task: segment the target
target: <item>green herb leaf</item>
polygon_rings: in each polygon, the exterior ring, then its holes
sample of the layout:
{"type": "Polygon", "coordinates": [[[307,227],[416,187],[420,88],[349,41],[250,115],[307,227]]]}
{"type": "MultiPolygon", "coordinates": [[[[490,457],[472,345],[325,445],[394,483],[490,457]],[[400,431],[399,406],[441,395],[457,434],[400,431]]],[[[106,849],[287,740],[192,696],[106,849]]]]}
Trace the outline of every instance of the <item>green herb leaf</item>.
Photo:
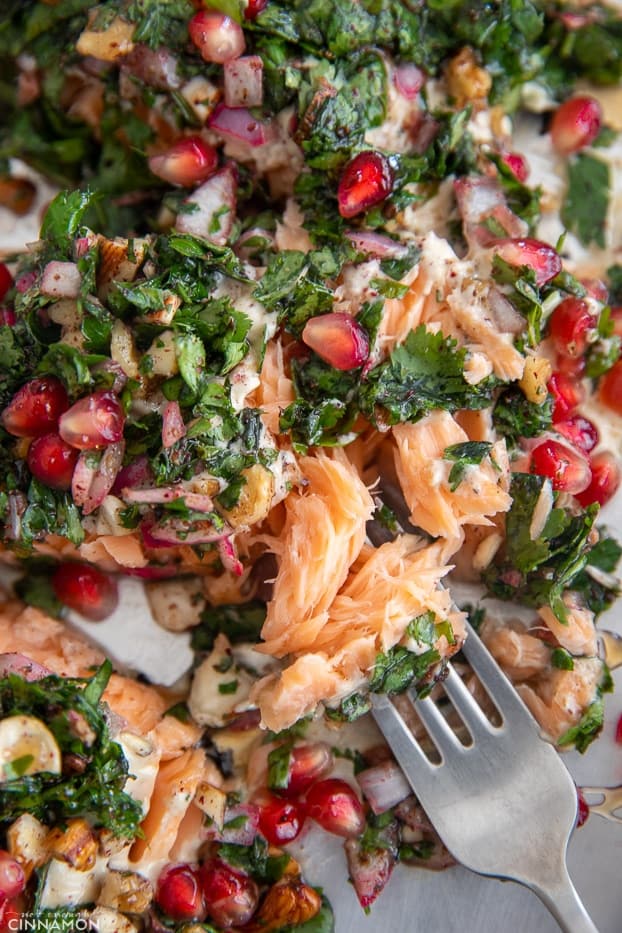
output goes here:
{"type": "Polygon", "coordinates": [[[605,226],[610,194],[610,171],[608,165],[600,159],[584,153],[580,153],[568,161],[568,188],[561,212],[562,221],[568,229],[576,233],[582,244],[586,246],[593,242],[601,248],[605,248],[605,226]]]}
{"type": "Polygon", "coordinates": [[[443,458],[454,462],[448,477],[451,492],[455,491],[462,481],[468,466],[480,464],[483,459],[490,454],[493,444],[488,442],[478,442],[471,441],[446,447],[443,458]]]}

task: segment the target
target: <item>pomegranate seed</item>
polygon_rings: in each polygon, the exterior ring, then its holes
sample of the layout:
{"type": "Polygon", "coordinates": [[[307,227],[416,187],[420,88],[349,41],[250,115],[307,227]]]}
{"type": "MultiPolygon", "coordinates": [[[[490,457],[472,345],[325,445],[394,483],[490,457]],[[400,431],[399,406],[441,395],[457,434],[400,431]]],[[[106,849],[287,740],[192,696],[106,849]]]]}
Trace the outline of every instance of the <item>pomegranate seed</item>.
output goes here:
{"type": "Polygon", "coordinates": [[[553,418],[554,423],[565,420],[578,406],[583,401],[585,393],[583,385],[579,381],[556,370],[551,376],[546,386],[554,399],[553,418]]]}
{"type": "Polygon", "coordinates": [[[609,292],[606,283],[599,279],[593,278],[581,279],[581,283],[586,290],[588,295],[598,301],[604,304],[608,303],[609,292]]]}
{"type": "Polygon", "coordinates": [[[554,489],[576,495],[586,489],[589,485],[591,477],[590,467],[586,458],[576,450],[564,443],[549,439],[535,447],[531,453],[530,472],[550,478],[554,489]]]}
{"type": "Polygon", "coordinates": [[[306,815],[304,806],[300,801],[283,799],[274,795],[265,793],[255,801],[259,809],[259,830],[268,842],[279,847],[296,839],[302,830],[306,815]]]}
{"type": "Polygon", "coordinates": [[[579,96],[568,99],[560,105],[553,116],[550,129],[552,144],[559,153],[566,155],[576,152],[591,144],[599,133],[602,123],[602,110],[600,104],[595,98],[588,96],[579,96]]]}
{"type": "Polygon", "coordinates": [[[584,356],[574,357],[570,357],[559,353],[556,357],[556,371],[564,376],[569,378],[575,382],[582,379],[585,374],[586,366],[586,360],[584,356]]]}
{"type": "Polygon", "coordinates": [[[206,908],[202,888],[200,884],[198,872],[190,865],[182,863],[167,865],[159,875],[156,886],[155,901],[163,912],[172,919],[177,921],[204,920],[206,915],[206,908]]]}
{"type": "Polygon", "coordinates": [[[217,858],[210,858],[204,862],[200,869],[200,879],[209,916],[216,925],[226,928],[233,926],[242,926],[252,918],[258,903],[258,888],[254,881],[246,875],[231,868],[228,864],[217,858]]]}
{"type": "Polygon", "coordinates": [[[8,933],[8,931],[15,931],[20,929],[21,919],[23,912],[20,908],[20,899],[9,899],[3,902],[0,897],[0,933],[8,933]]]}
{"type": "Polygon", "coordinates": [[[348,783],[340,779],[333,778],[318,782],[310,790],[306,797],[307,814],[325,830],[334,834],[347,838],[355,838],[363,832],[365,825],[365,819],[362,805],[357,795],[348,783]]]}
{"type": "Polygon", "coordinates": [[[541,286],[557,276],[562,268],[561,258],[554,248],[545,242],[532,238],[508,238],[499,240],[495,244],[495,250],[498,256],[512,266],[527,266],[534,271],[537,285],[541,286]]]}
{"type": "Polygon", "coordinates": [[[57,433],[50,433],[35,439],[31,444],[28,451],[27,460],[28,467],[33,476],[44,484],[54,489],[67,490],[71,488],[73,472],[80,452],[68,444],[57,433]]]}
{"type": "Polygon", "coordinates": [[[26,881],[24,871],[21,864],[5,850],[0,850],[0,904],[2,904],[7,900],[17,897],[24,889],[26,881]]]}
{"type": "Polygon", "coordinates": [[[615,733],[615,740],[617,744],[622,744],[622,713],[617,721],[615,733]]]}
{"type": "Polygon", "coordinates": [[[330,747],[325,743],[321,742],[294,747],[291,751],[287,787],[279,791],[285,796],[296,796],[305,792],[321,777],[328,773],[331,769],[333,764],[333,757],[330,747]]]}
{"type": "Polygon", "coordinates": [[[15,325],[17,318],[15,312],[12,308],[6,307],[2,307],[0,310],[0,326],[8,326],[12,327],[15,325]]]}
{"type": "Polygon", "coordinates": [[[590,814],[590,809],[580,788],[577,786],[577,811],[576,826],[577,828],[585,824],[590,814]]]}
{"type": "Polygon", "coordinates": [[[120,402],[114,393],[107,391],[98,391],[79,400],[61,416],[59,423],[59,432],[62,438],[72,446],[82,450],[98,449],[122,440],[125,417],[120,402]]]}
{"type": "Polygon", "coordinates": [[[163,153],[151,156],[148,161],[149,167],[153,174],[171,184],[188,187],[200,184],[215,172],[218,164],[218,155],[216,149],[207,143],[199,136],[191,136],[180,140],[163,153]]]}
{"type": "Polygon", "coordinates": [[[601,401],[608,407],[620,415],[622,415],[622,359],[619,360],[605,373],[600,382],[599,391],[601,401]]]}
{"type": "Polygon", "coordinates": [[[596,322],[585,301],[572,297],[564,299],[554,310],[549,320],[549,333],[557,352],[574,358],[583,354],[587,346],[588,338],[588,332],[595,327],[596,322]]]}
{"type": "Polygon", "coordinates": [[[54,430],[62,413],[69,407],[69,400],[63,384],[54,376],[46,376],[33,380],[22,387],[14,396],[2,413],[0,420],[7,431],[14,436],[23,437],[37,437],[54,430]]]}
{"type": "Polygon", "coordinates": [[[510,170],[518,181],[524,184],[529,176],[529,166],[527,160],[522,154],[515,152],[511,152],[500,155],[502,160],[510,170]]]}
{"type": "Polygon", "coordinates": [[[584,508],[594,503],[598,503],[602,506],[611,500],[619,488],[621,479],[620,467],[616,458],[607,450],[590,457],[591,481],[585,490],[577,494],[576,498],[584,508]]]}
{"type": "Polygon", "coordinates": [[[255,20],[258,15],[265,9],[268,4],[268,0],[248,0],[246,7],[244,11],[244,15],[247,20],[255,20]]]}
{"type": "Polygon", "coordinates": [[[2,300],[13,284],[13,278],[6,264],[1,262],[0,263],[0,300],[2,300]]]}
{"type": "Polygon", "coordinates": [[[243,31],[240,25],[228,16],[216,10],[201,10],[191,18],[188,26],[190,38],[200,52],[203,59],[208,62],[223,64],[242,55],[245,48],[245,41],[243,31]]]}
{"type": "Polygon", "coordinates": [[[597,427],[588,419],[581,415],[573,415],[567,419],[553,424],[555,431],[562,435],[576,447],[584,453],[590,453],[598,443],[599,439],[599,433],[597,427]]]}
{"type": "Polygon", "coordinates": [[[108,575],[90,565],[82,563],[65,563],[59,565],[52,575],[52,585],[57,598],[65,605],[93,621],[101,621],[111,614],[118,606],[118,591],[116,581],[108,575]]]}
{"type": "Polygon", "coordinates": [[[352,159],[345,167],[341,175],[338,186],[337,195],[339,212],[343,218],[351,218],[373,206],[379,204],[391,193],[393,186],[393,175],[388,161],[381,153],[373,151],[364,151],[352,159]]]}
{"type": "Polygon", "coordinates": [[[338,370],[346,371],[357,368],[367,360],[369,353],[369,342],[366,332],[351,315],[343,312],[333,312],[310,318],[305,325],[302,335],[303,342],[314,351],[326,362],[338,370]]]}

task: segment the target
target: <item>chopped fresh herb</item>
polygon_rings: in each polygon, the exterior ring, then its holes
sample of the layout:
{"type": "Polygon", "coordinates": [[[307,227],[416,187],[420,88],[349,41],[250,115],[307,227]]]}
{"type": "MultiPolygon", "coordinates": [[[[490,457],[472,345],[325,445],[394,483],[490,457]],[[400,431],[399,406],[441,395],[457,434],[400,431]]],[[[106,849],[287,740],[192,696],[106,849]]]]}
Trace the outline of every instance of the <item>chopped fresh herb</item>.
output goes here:
{"type": "Polygon", "coordinates": [[[325,707],[325,714],[328,719],[340,722],[352,722],[369,712],[371,708],[371,702],[368,696],[358,693],[354,693],[348,697],[344,698],[336,708],[330,707],[325,707]]]}
{"type": "Polygon", "coordinates": [[[588,706],[577,725],[569,729],[558,741],[559,746],[573,745],[579,753],[584,753],[601,731],[604,723],[604,703],[601,694],[613,691],[613,683],[608,669],[605,667],[597,698],[588,706]]]}
{"type": "Polygon", "coordinates": [[[290,856],[285,853],[279,856],[269,856],[268,851],[268,843],[258,834],[251,846],[246,846],[231,844],[222,844],[218,846],[218,856],[232,866],[242,869],[260,883],[272,884],[280,880],[290,860],[290,856]]]}
{"type": "Polygon", "coordinates": [[[45,561],[28,561],[26,565],[26,573],[14,585],[14,592],[28,605],[35,606],[54,618],[58,618],[61,614],[63,608],[54,591],[51,580],[53,564],[45,561]]]}
{"type": "Polygon", "coordinates": [[[278,790],[285,789],[288,785],[291,756],[292,742],[289,741],[273,749],[268,756],[268,785],[271,789],[278,790]]]}
{"type": "Polygon", "coordinates": [[[377,655],[370,680],[369,689],[373,692],[393,694],[401,693],[413,686],[417,686],[441,660],[440,654],[434,649],[430,649],[421,654],[416,654],[401,646],[397,646],[389,651],[377,655]]]}
{"type": "Polygon", "coordinates": [[[451,492],[455,491],[462,481],[469,465],[479,465],[483,459],[491,453],[492,443],[470,441],[464,443],[456,444],[446,448],[443,455],[443,459],[454,461],[448,479],[451,492]]]}
{"type": "Polygon", "coordinates": [[[553,398],[549,395],[540,405],[528,400],[520,389],[515,386],[511,386],[501,391],[493,410],[493,422],[497,431],[505,437],[509,446],[515,446],[521,437],[535,437],[550,429],[552,424],[553,398]]]}
{"type": "Polygon", "coordinates": [[[622,304],[622,264],[611,265],[607,270],[607,277],[609,281],[609,300],[611,305],[618,305],[622,304]]]}
{"type": "Polygon", "coordinates": [[[0,784],[0,823],[6,827],[22,813],[29,813],[48,824],[61,823],[71,817],[84,816],[124,838],[131,839],[137,835],[142,814],[141,807],[123,789],[128,775],[128,767],[120,745],[110,738],[106,716],[99,702],[112,670],[110,663],[106,661],[90,680],[68,679],[50,675],[31,683],[13,673],[0,679],[0,718],[21,714],[31,715],[42,720],[52,732],[62,752],[78,755],[86,766],[80,773],[58,774],[43,772],[15,777],[0,784]],[[77,715],[89,726],[82,734],[71,725],[77,715]]]}
{"type": "Polygon", "coordinates": [[[551,663],[553,667],[564,670],[574,670],[574,660],[571,654],[566,649],[559,647],[555,647],[551,654],[551,663]]]}
{"type": "Polygon", "coordinates": [[[486,612],[484,608],[467,603],[461,606],[461,610],[467,614],[467,618],[469,623],[476,632],[478,632],[486,617],[486,612]]]}
{"type": "Polygon", "coordinates": [[[236,679],[228,682],[218,684],[218,689],[219,693],[224,694],[234,694],[237,690],[240,682],[236,679]]]}
{"type": "Polygon", "coordinates": [[[617,540],[601,530],[599,539],[589,552],[585,568],[574,579],[572,585],[573,590],[581,594],[587,607],[593,611],[597,616],[611,606],[620,594],[620,584],[615,575],[622,553],[622,548],[617,540]]]}
{"type": "Polygon", "coordinates": [[[610,171],[608,165],[597,157],[584,153],[580,153],[568,161],[568,187],[565,200],[561,210],[561,218],[566,227],[577,235],[582,244],[586,246],[593,242],[601,248],[605,248],[605,227],[610,195],[610,171]]]}
{"type": "Polygon", "coordinates": [[[171,716],[183,723],[191,722],[191,716],[187,704],[184,702],[178,702],[167,709],[163,714],[166,715],[171,716]]]}
{"type": "Polygon", "coordinates": [[[266,610],[264,603],[256,601],[250,603],[215,606],[209,606],[203,611],[201,623],[192,630],[192,646],[193,650],[206,653],[212,650],[217,635],[222,631],[226,632],[229,640],[233,643],[244,641],[257,641],[265,618],[266,610]]]}

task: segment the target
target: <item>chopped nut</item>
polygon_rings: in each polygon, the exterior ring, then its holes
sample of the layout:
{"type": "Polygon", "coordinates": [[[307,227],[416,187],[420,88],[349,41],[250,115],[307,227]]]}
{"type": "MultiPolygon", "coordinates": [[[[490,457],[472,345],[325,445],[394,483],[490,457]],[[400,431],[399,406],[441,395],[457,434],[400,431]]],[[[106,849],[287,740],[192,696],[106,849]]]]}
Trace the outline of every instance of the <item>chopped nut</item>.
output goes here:
{"type": "Polygon", "coordinates": [[[81,818],[68,820],[67,827],[64,831],[59,827],[52,829],[48,834],[46,841],[46,846],[50,855],[55,858],[63,860],[79,871],[89,871],[94,865],[96,860],[98,845],[96,835],[87,821],[81,818]]]}
{"type": "Polygon", "coordinates": [[[3,176],[0,179],[0,205],[7,208],[15,214],[21,216],[28,214],[33,205],[36,194],[36,186],[29,180],[24,178],[3,176]]]}
{"type": "Polygon", "coordinates": [[[99,933],[137,933],[138,929],[137,925],[121,913],[108,907],[98,906],[92,911],[82,911],[80,916],[90,922],[92,928],[99,933]]]}
{"type": "Polygon", "coordinates": [[[87,28],[80,35],[76,44],[76,50],[80,55],[93,57],[101,61],[113,62],[120,57],[126,55],[133,50],[134,46],[132,39],[135,29],[135,24],[123,20],[120,16],[116,16],[105,30],[98,31],[87,28]]]}
{"type": "Polygon", "coordinates": [[[153,898],[153,886],[148,879],[134,872],[108,870],[106,875],[97,901],[98,905],[121,911],[125,913],[142,913],[148,908],[153,898]]]}
{"type": "Polygon", "coordinates": [[[31,814],[23,813],[9,827],[7,831],[7,845],[9,853],[21,864],[28,881],[33,871],[45,863],[49,858],[46,843],[48,829],[31,814]]]}
{"type": "Polygon", "coordinates": [[[206,602],[202,592],[201,582],[196,578],[187,579],[158,581],[147,584],[146,593],[152,614],[157,623],[166,630],[176,632],[184,631],[199,624],[206,602]]]}
{"type": "Polygon", "coordinates": [[[321,907],[321,897],[314,889],[299,881],[287,881],[274,884],[267,893],[253,921],[252,927],[265,933],[270,933],[285,927],[301,925],[316,916],[321,907]]]}
{"type": "Polygon", "coordinates": [[[129,282],[134,280],[137,272],[144,260],[146,251],[146,245],[145,240],[139,239],[132,240],[132,258],[130,258],[129,241],[123,238],[117,238],[112,240],[100,235],[97,239],[100,256],[100,261],[97,274],[97,288],[99,297],[103,299],[107,296],[112,281],[129,282]]]}
{"type": "Polygon", "coordinates": [[[117,362],[127,377],[134,379],[138,379],[140,374],[139,369],[139,360],[131,331],[122,321],[116,320],[112,328],[111,335],[110,354],[114,362],[117,362]]]}
{"type": "Polygon", "coordinates": [[[544,403],[548,394],[547,383],[551,375],[552,369],[550,362],[544,357],[529,356],[526,360],[523,375],[519,383],[520,387],[528,401],[540,405],[544,403]]]}
{"type": "Polygon", "coordinates": [[[130,840],[117,836],[112,831],[105,829],[99,830],[99,853],[108,859],[121,852],[124,848],[130,844],[130,840]]]}
{"type": "Polygon", "coordinates": [[[466,46],[450,60],[446,69],[446,77],[449,93],[454,98],[458,106],[463,106],[468,103],[486,98],[492,86],[492,80],[490,75],[485,69],[478,65],[473,50],[466,46]]]}
{"type": "Polygon", "coordinates": [[[221,789],[203,781],[197,788],[194,799],[194,803],[205,813],[212,819],[218,829],[222,829],[224,820],[227,802],[227,794],[221,789]]]}
{"type": "Polygon", "coordinates": [[[244,525],[251,525],[255,524],[264,518],[270,510],[274,493],[274,478],[271,472],[260,464],[255,464],[241,471],[246,483],[241,489],[238,501],[232,509],[224,511],[224,515],[234,528],[244,525]]]}

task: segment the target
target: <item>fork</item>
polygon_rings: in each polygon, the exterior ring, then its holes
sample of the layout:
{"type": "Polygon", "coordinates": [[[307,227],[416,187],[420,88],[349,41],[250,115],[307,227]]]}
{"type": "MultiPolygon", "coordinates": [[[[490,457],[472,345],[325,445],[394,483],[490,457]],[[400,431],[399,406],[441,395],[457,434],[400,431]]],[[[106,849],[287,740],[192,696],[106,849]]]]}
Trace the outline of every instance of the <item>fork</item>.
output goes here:
{"type": "Polygon", "coordinates": [[[472,628],[468,626],[463,652],[500,714],[500,725],[491,723],[451,664],[442,687],[471,737],[471,745],[463,745],[432,698],[417,699],[414,708],[440,756],[440,764],[431,761],[388,696],[379,694],[372,696],[372,713],[411,786],[446,847],[459,862],[477,873],[516,881],[534,890],[566,933],[598,933],[574,887],[566,867],[566,847],[576,820],[577,796],[575,784],[555,748],[540,737],[536,721],[472,628]]]}

